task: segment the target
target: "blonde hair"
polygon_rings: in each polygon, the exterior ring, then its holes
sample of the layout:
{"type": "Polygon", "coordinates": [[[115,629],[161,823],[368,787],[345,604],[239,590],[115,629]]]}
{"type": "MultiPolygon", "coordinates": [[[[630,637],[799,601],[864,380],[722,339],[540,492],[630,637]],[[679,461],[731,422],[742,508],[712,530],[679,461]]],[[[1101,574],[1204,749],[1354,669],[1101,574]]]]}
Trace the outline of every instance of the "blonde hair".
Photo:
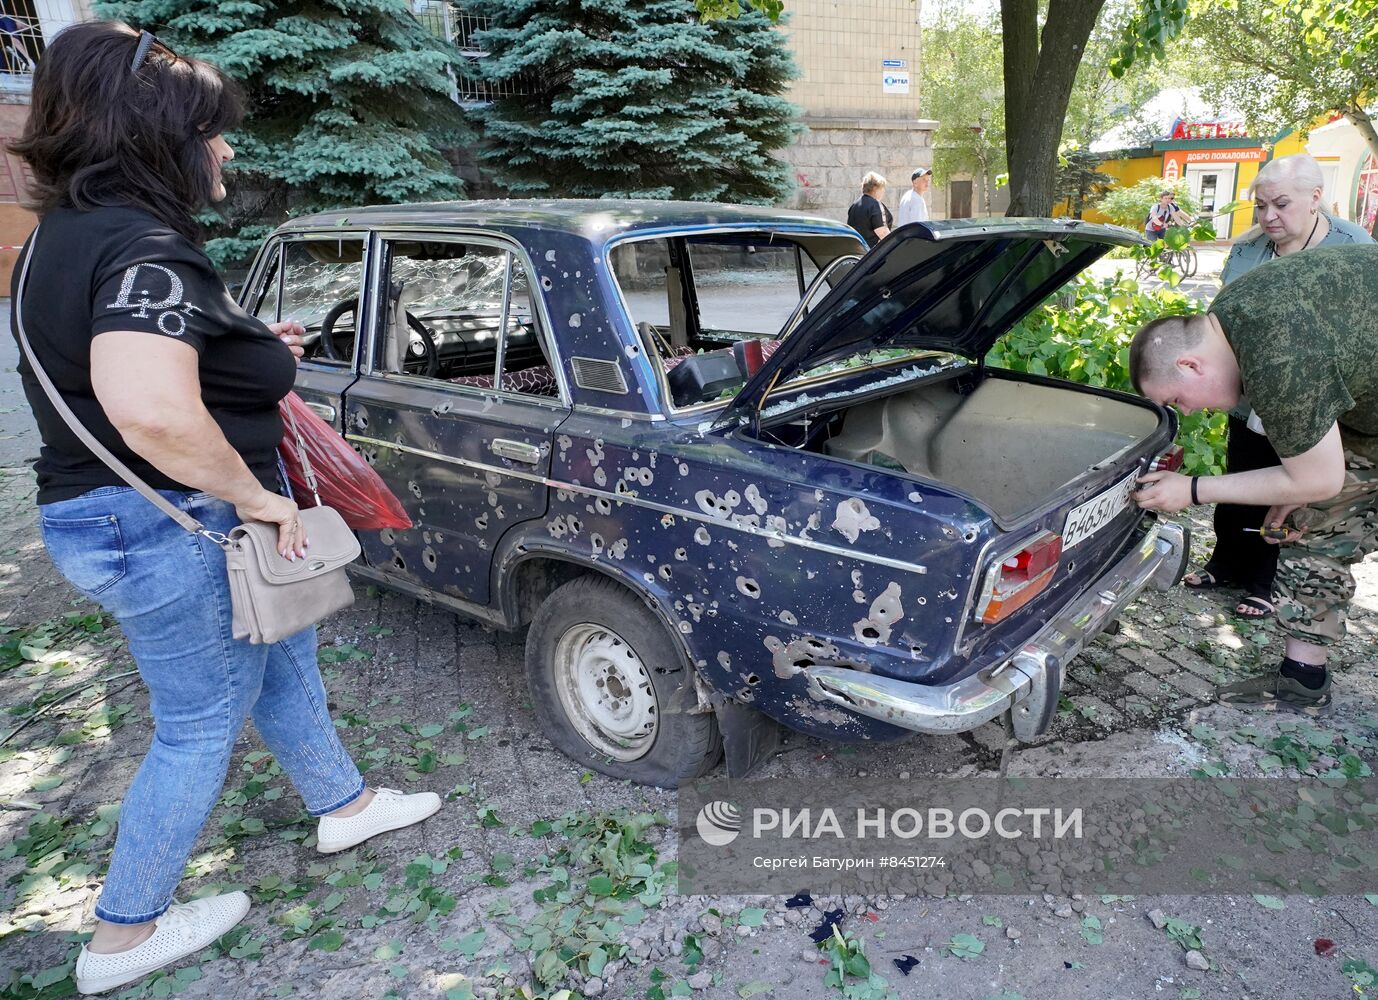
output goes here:
{"type": "Polygon", "coordinates": [[[1282,184],[1298,192],[1310,193],[1313,189],[1324,189],[1324,179],[1320,166],[1314,158],[1306,154],[1295,154],[1271,160],[1263,165],[1251,187],[1251,195],[1261,183],[1282,184]]]}
{"type": "Polygon", "coordinates": [[[878,188],[887,187],[887,182],[884,176],[876,172],[872,171],[867,173],[862,180],[862,193],[869,194],[878,188]]]}

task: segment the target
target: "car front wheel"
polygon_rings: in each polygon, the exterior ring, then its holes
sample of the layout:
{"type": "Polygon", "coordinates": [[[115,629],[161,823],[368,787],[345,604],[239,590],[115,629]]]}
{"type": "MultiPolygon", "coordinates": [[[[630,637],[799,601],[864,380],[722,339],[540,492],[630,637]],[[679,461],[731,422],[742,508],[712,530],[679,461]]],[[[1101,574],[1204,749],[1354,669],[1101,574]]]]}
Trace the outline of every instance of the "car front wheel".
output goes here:
{"type": "Polygon", "coordinates": [[[612,580],[590,576],[574,579],[552,592],[535,614],[527,638],[525,660],[534,708],[545,733],[567,756],[608,776],[671,788],[704,774],[716,764],[722,748],[713,714],[686,714],[697,703],[694,693],[680,689],[691,682],[683,665],[683,656],[663,624],[642,601],[612,580]]]}

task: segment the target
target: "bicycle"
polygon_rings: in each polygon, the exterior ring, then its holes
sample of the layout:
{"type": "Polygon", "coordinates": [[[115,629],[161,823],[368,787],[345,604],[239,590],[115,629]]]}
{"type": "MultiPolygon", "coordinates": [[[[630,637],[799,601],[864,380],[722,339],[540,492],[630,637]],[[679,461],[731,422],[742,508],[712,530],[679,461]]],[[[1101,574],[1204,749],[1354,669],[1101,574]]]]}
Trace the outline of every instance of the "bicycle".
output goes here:
{"type": "Polygon", "coordinates": [[[1189,245],[1179,250],[1164,247],[1157,255],[1138,259],[1136,266],[1136,275],[1140,280],[1152,276],[1156,276],[1162,267],[1170,267],[1177,271],[1183,280],[1194,277],[1199,267],[1199,261],[1196,251],[1189,245]]]}

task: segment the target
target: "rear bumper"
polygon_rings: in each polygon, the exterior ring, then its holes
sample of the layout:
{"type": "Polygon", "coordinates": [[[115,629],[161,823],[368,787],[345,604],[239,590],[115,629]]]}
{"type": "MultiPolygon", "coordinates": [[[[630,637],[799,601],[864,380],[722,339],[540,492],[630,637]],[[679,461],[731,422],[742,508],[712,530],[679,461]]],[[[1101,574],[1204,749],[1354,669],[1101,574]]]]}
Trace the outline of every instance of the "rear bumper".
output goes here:
{"type": "Polygon", "coordinates": [[[1061,611],[1018,652],[1000,664],[949,685],[928,686],[832,666],[815,666],[806,670],[814,696],[869,717],[917,732],[950,734],[969,730],[1011,710],[1016,737],[1028,741],[1046,731],[1056,709],[1066,668],[1074,656],[1099,633],[1147,586],[1164,591],[1176,585],[1185,571],[1190,551],[1190,531],[1181,525],[1159,522],[1151,526],[1143,541],[1061,611]]]}

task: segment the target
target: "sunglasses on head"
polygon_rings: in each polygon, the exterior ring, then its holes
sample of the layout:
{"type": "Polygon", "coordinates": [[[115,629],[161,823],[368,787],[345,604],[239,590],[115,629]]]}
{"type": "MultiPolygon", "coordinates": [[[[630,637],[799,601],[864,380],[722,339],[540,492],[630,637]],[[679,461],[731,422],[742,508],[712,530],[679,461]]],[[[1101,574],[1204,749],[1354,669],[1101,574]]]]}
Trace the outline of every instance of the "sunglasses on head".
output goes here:
{"type": "Polygon", "coordinates": [[[146,61],[150,52],[155,45],[161,48],[174,58],[178,58],[177,54],[173,49],[150,32],[145,30],[140,33],[134,56],[131,62],[130,70],[131,74],[136,73],[146,61]]]}

